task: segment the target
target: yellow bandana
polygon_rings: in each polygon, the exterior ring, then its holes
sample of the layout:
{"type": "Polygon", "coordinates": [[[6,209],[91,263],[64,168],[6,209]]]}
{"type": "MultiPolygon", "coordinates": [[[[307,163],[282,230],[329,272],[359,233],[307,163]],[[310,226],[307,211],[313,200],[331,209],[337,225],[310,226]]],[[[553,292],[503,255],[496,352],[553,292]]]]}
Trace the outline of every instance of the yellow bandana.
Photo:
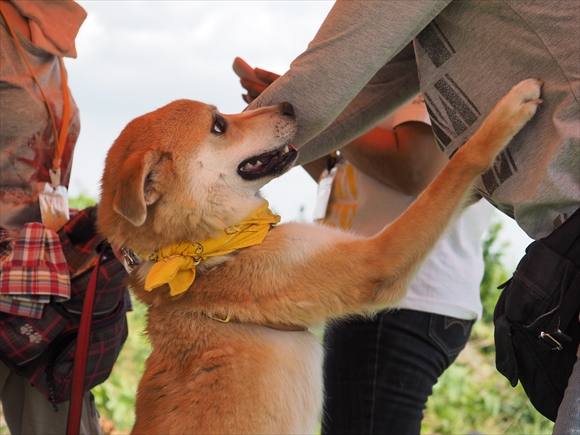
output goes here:
{"type": "Polygon", "coordinates": [[[219,237],[199,242],[183,242],[162,248],[155,252],[135,252],[143,259],[155,262],[147,276],[145,284],[145,290],[150,291],[164,284],[169,284],[171,297],[184,292],[190,287],[196,277],[196,265],[210,257],[225,255],[239,249],[259,244],[263,241],[272,225],[277,224],[280,220],[280,216],[274,214],[269,210],[267,201],[260,207],[238,224],[225,229],[219,237]]]}

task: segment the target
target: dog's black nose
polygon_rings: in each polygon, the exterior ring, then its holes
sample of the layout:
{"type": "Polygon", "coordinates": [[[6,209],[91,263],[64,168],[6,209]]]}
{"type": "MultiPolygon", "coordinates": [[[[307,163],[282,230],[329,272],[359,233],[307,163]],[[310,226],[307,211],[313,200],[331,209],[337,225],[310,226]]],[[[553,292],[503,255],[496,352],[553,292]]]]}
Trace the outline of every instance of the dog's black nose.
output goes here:
{"type": "Polygon", "coordinates": [[[280,104],[281,111],[283,115],[291,116],[294,117],[294,111],[293,107],[290,103],[286,102],[284,102],[280,104]]]}

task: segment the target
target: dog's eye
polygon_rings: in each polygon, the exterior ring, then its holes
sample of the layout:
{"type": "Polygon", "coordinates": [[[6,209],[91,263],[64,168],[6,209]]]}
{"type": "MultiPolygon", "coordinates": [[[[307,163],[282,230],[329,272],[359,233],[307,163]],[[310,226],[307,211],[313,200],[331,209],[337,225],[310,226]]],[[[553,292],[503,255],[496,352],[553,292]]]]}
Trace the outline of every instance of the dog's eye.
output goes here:
{"type": "Polygon", "coordinates": [[[224,120],[221,118],[217,118],[214,122],[213,126],[212,127],[212,133],[219,134],[220,134],[224,133],[226,129],[226,125],[224,120]]]}

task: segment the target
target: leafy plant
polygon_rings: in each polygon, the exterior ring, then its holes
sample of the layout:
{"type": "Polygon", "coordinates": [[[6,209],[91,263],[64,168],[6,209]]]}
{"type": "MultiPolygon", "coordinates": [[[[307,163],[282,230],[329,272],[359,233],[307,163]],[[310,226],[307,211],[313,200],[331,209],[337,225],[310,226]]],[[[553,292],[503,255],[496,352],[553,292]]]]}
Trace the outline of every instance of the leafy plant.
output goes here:
{"type": "Polygon", "coordinates": [[[495,369],[495,353],[488,350],[493,348],[493,326],[480,321],[476,326],[471,339],[454,364],[446,370],[434,387],[432,395],[429,399],[422,426],[422,433],[485,434],[552,434],[553,423],[538,413],[529,401],[521,385],[511,389],[509,382],[495,369]]]}
{"type": "Polygon", "coordinates": [[[134,405],[138,383],[144,370],[144,364],[151,351],[150,345],[143,333],[146,321],[146,307],[137,301],[133,301],[133,311],[128,313],[129,334],[112,372],[107,381],[92,389],[95,399],[95,403],[102,417],[113,422],[115,429],[125,431],[130,430],[134,422],[134,405]]]}
{"type": "Polygon", "coordinates": [[[83,192],[80,195],[75,198],[69,198],[69,207],[73,209],[81,210],[85,208],[96,204],[96,201],[87,194],[83,192]]]}
{"type": "Polygon", "coordinates": [[[493,322],[493,316],[494,308],[500,293],[498,286],[508,280],[510,273],[504,267],[502,262],[504,255],[505,249],[509,246],[509,242],[500,243],[498,236],[502,228],[501,220],[493,220],[488,229],[485,237],[482,243],[484,260],[485,266],[484,273],[480,287],[480,292],[483,309],[482,321],[489,324],[493,322]]]}

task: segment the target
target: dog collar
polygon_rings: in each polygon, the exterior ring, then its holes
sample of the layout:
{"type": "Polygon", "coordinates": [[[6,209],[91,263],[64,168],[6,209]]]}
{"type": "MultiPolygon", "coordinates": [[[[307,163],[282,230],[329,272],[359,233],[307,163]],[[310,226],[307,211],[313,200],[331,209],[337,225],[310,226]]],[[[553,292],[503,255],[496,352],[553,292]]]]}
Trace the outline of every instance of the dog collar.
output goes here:
{"type": "Polygon", "coordinates": [[[124,266],[128,274],[132,273],[135,267],[137,267],[144,260],[136,254],[131,248],[120,248],[122,254],[124,259],[124,266]]]}
{"type": "MultiPolygon", "coordinates": [[[[306,326],[297,324],[285,323],[269,321],[265,320],[261,322],[252,323],[260,326],[264,326],[274,330],[290,332],[298,332],[307,331],[308,329],[306,326]]],[[[244,323],[230,317],[230,315],[226,315],[225,317],[221,318],[216,315],[206,314],[204,315],[215,321],[222,323],[244,323]]]]}
{"type": "MultiPolygon", "coordinates": [[[[148,252],[132,250],[134,254],[144,260],[150,261],[155,263],[146,277],[145,290],[150,291],[165,284],[169,284],[171,297],[184,292],[190,287],[196,277],[196,266],[202,261],[212,257],[226,255],[237,250],[262,243],[271,227],[280,221],[280,216],[273,214],[268,207],[268,202],[264,200],[264,204],[239,223],[223,230],[218,237],[205,240],[201,242],[183,242],[170,245],[153,252],[148,252]]],[[[136,265],[135,258],[128,252],[131,264],[136,265]]]]}

